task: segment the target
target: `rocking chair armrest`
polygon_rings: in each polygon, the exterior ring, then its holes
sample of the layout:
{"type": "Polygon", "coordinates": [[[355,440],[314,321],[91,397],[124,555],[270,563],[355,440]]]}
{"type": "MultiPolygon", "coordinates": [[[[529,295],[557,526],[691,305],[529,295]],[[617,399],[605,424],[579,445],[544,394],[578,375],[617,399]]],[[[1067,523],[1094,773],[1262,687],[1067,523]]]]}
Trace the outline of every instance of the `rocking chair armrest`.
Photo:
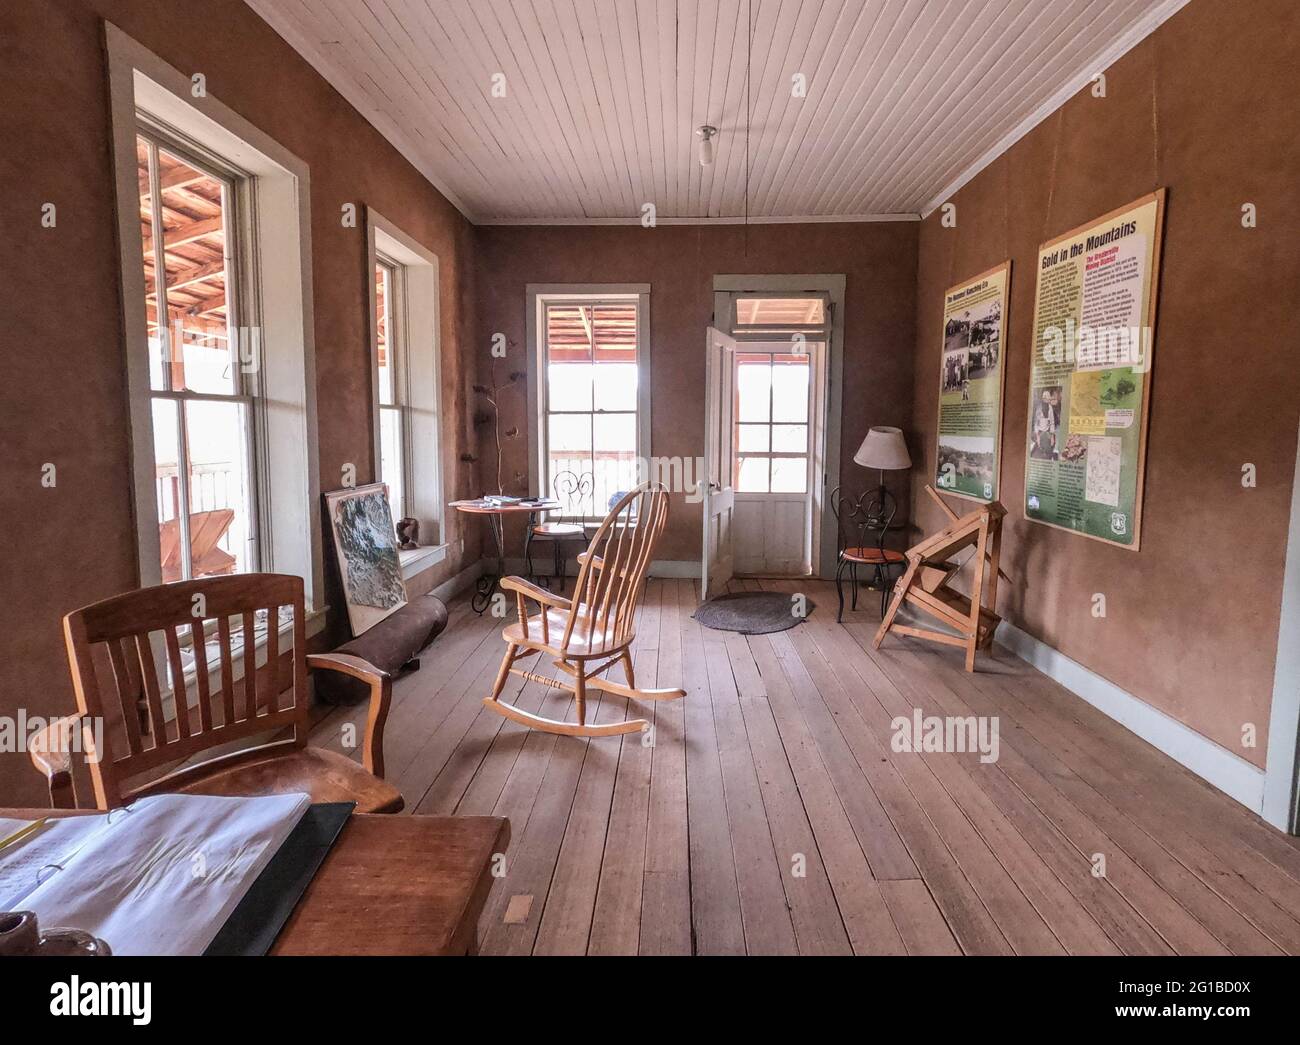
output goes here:
{"type": "Polygon", "coordinates": [[[369,707],[363,749],[363,765],[366,770],[380,778],[384,778],[383,732],[391,701],[392,675],[362,658],[346,654],[308,654],[306,660],[309,669],[336,671],[366,683],[370,688],[369,707]]]}
{"type": "Polygon", "coordinates": [[[504,590],[511,590],[543,605],[563,609],[571,609],[571,600],[565,597],[551,592],[523,578],[516,576],[508,576],[501,579],[499,586],[504,590]]]}
{"type": "Polygon", "coordinates": [[[80,714],[51,721],[46,727],[35,734],[28,743],[28,752],[33,764],[46,778],[52,808],[61,809],[75,808],[72,774],[72,763],[69,740],[74,730],[79,728],[82,720],[80,714]]]}

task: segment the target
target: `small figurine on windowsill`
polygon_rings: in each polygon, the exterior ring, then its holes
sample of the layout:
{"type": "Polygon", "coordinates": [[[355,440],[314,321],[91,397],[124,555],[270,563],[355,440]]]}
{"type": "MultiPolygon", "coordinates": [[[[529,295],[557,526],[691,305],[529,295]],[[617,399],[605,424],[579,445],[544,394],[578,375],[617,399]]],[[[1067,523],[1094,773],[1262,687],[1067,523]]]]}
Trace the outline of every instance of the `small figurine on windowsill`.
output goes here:
{"type": "Polygon", "coordinates": [[[412,550],[418,548],[418,538],[419,524],[417,519],[409,517],[400,519],[396,526],[396,533],[398,540],[399,550],[412,550]]]}

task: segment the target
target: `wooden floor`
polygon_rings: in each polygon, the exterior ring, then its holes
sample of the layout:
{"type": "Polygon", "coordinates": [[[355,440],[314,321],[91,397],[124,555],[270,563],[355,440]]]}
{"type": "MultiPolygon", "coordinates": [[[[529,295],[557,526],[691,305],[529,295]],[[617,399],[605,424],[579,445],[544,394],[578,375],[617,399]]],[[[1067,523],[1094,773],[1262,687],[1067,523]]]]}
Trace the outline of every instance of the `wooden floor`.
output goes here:
{"type": "MultiPolygon", "coordinates": [[[[880,612],[873,592],[837,626],[834,587],[824,582],[737,582],[735,587],[807,592],[818,606],[805,623],[780,634],[747,637],[703,628],[692,619],[697,590],[691,581],[654,580],[641,611],[634,661],[639,685],[687,687],[686,700],[643,706],[654,733],[587,740],[530,732],[482,708],[502,655],[501,619],[475,616],[459,599],[449,628],[424,655],[421,671],[397,682],[386,734],[387,774],[405,794],[408,812],[506,815],[513,825],[506,874],[495,886],[479,928],[483,953],[1165,954],[1300,953],[1300,846],[1004,650],[967,676],[959,652],[891,636],[878,653],[869,647],[880,612]],[[997,763],[982,764],[978,755],[893,752],[892,718],[935,715],[998,717],[1000,746],[997,763]]],[[[514,678],[504,698],[554,717],[573,714],[565,693],[514,678]]],[[[341,748],[349,720],[363,725],[362,709],[333,710],[316,727],[314,742],[341,748]]],[[[592,693],[588,712],[600,722],[628,716],[626,700],[592,693]]],[[[556,674],[546,661],[532,670],[556,674]]]]}

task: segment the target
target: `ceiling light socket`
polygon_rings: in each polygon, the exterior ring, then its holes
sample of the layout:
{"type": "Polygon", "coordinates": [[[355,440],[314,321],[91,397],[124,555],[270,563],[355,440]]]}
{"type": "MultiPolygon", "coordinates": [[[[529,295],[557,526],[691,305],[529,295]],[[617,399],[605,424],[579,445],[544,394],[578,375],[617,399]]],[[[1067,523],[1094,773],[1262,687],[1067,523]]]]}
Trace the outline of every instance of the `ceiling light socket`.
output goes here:
{"type": "Polygon", "coordinates": [[[699,150],[699,164],[704,167],[710,166],[714,162],[715,150],[713,139],[718,133],[718,129],[710,125],[704,125],[696,129],[696,135],[700,137],[699,150]]]}

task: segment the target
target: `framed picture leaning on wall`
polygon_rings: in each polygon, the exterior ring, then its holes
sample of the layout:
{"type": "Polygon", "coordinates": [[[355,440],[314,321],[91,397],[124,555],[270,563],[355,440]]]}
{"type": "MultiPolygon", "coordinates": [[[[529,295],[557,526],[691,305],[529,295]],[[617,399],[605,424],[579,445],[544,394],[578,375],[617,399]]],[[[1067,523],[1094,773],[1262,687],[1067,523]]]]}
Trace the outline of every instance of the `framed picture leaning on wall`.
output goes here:
{"type": "Polygon", "coordinates": [[[333,533],[334,545],[353,636],[358,636],[406,604],[407,598],[386,484],[376,483],[359,487],[334,491],[325,495],[327,513],[333,533]]]}

